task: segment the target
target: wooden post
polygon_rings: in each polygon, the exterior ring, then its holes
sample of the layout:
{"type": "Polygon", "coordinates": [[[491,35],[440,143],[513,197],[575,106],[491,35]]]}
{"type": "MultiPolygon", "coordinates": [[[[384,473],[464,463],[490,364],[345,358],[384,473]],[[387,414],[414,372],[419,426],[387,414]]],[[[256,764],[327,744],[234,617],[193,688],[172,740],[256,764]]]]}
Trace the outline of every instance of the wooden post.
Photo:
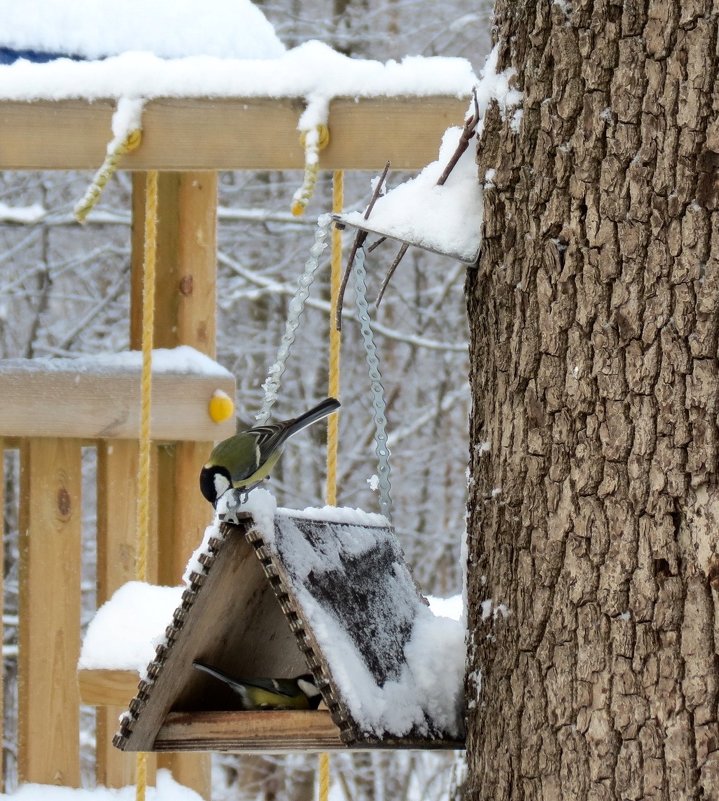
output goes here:
{"type": "MultiPolygon", "coordinates": [[[[217,176],[215,172],[160,173],[158,191],[157,274],[154,346],[172,348],[185,343],[214,358],[215,350],[217,176]]],[[[179,583],[189,557],[201,540],[205,528],[211,519],[211,510],[200,494],[198,486],[199,471],[213,444],[207,443],[178,443],[157,448],[158,500],[158,583],[173,585],[179,583]]],[[[131,321],[131,344],[138,348],[140,339],[144,201],[144,176],[137,174],[133,178],[133,275],[131,321]]],[[[199,792],[206,799],[210,794],[210,756],[205,754],[170,755],[158,758],[158,766],[169,767],[177,780],[199,792]]]]}
{"type": "Polygon", "coordinates": [[[79,787],[80,777],[79,746],[79,695],[76,671],[80,645],[81,487],[81,445],[77,439],[29,439],[21,447],[19,686],[18,716],[19,720],[18,771],[20,781],[79,787]]]}
{"type": "MultiPolygon", "coordinates": [[[[105,602],[121,585],[135,578],[136,542],[136,511],[138,460],[138,441],[117,440],[98,443],[97,490],[98,503],[97,516],[97,607],[105,602]]],[[[96,781],[105,787],[122,787],[135,782],[135,757],[121,752],[112,746],[112,739],[118,727],[118,717],[126,708],[132,693],[121,706],[99,707],[96,711],[96,781]]],[[[153,578],[157,573],[157,548],[151,548],[148,574],[153,578]]],[[[155,760],[153,755],[148,755],[148,781],[154,781],[155,760]]],[[[150,529],[156,533],[156,518],[150,529]]]]}

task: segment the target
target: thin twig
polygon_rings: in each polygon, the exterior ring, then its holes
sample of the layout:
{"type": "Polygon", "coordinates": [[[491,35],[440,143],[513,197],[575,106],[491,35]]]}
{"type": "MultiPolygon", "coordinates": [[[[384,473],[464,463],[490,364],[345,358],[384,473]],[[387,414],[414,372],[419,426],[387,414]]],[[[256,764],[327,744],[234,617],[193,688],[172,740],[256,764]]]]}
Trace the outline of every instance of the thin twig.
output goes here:
{"type": "Polygon", "coordinates": [[[403,243],[388,271],[381,287],[375,302],[375,307],[378,309],[386,288],[396,269],[406,252],[409,246],[409,243],[403,243]]]}
{"type": "MultiPolygon", "coordinates": [[[[476,90],[472,89],[474,112],[464,123],[463,129],[456,149],[436,183],[437,186],[443,186],[462,155],[466,150],[478,124],[480,115],[476,90]]],[[[389,269],[375,302],[375,307],[378,308],[388,284],[401,260],[404,256],[408,248],[408,244],[403,244],[389,269]]],[[[373,248],[382,242],[384,238],[373,244],[373,248]]]]}
{"type": "Polygon", "coordinates": [[[367,252],[370,253],[372,252],[388,238],[386,236],[382,236],[371,245],[367,248],[367,252]]]}
{"type": "Polygon", "coordinates": [[[474,113],[465,122],[457,147],[455,151],[436,184],[438,186],[444,185],[448,177],[461,156],[467,148],[471,139],[474,135],[475,130],[480,117],[476,89],[473,88],[474,113]]]}
{"type": "MultiPolygon", "coordinates": [[[[339,292],[337,304],[336,318],[335,322],[336,330],[341,331],[342,323],[342,313],[344,297],[355,256],[358,250],[363,244],[369,232],[360,230],[357,234],[350,252],[346,268],[342,280],[339,292]]],[[[375,187],[369,204],[364,213],[364,220],[368,218],[381,192],[382,187],[390,167],[390,162],[388,161],[375,187]]]]}

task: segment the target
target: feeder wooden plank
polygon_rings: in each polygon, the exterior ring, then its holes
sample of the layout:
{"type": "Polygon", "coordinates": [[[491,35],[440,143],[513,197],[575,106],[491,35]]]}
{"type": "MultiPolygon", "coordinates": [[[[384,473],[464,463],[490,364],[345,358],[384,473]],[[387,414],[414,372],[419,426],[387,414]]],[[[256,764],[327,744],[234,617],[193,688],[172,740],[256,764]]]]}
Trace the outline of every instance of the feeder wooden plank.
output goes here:
{"type": "Polygon", "coordinates": [[[78,684],[82,703],[93,706],[116,706],[125,708],[137,690],[138,678],[138,672],[129,670],[93,669],[78,670],[78,684]]]}
{"type": "Polygon", "coordinates": [[[81,484],[81,449],[79,441],[70,439],[30,439],[23,444],[21,455],[19,662],[18,769],[20,781],[69,786],[80,786],[79,739],[79,693],[76,676],[76,666],[80,648],[81,484]]]}
{"type": "MultiPolygon", "coordinates": [[[[305,102],[300,99],[243,98],[223,99],[164,99],[148,101],[143,116],[143,141],[139,148],[122,159],[122,168],[136,170],[303,169],[304,155],[296,127],[305,102]]],[[[319,155],[321,169],[376,170],[390,160],[394,169],[417,169],[436,159],[441,134],[451,125],[461,125],[470,98],[435,97],[336,98],[329,104],[330,145],[319,155]]],[[[0,169],[95,169],[102,163],[111,134],[111,119],[116,103],[109,101],[72,101],[0,102],[0,129],[4,132],[0,149],[0,169]]]]}
{"type": "Polygon", "coordinates": [[[170,712],[158,733],[154,746],[155,750],[195,750],[205,748],[210,750],[251,752],[316,751],[344,748],[339,732],[328,711],[266,711],[170,712]]]}
{"type": "MultiPolygon", "coordinates": [[[[77,371],[70,368],[48,370],[47,365],[33,360],[12,359],[0,363],[0,397],[4,398],[0,411],[0,431],[3,435],[21,437],[100,439],[133,439],[139,436],[140,410],[140,371],[118,370],[77,371]]],[[[155,372],[153,376],[151,433],[154,440],[167,441],[183,440],[212,441],[231,436],[235,430],[234,418],[218,425],[212,421],[207,411],[208,403],[215,390],[220,389],[234,398],[235,382],[231,376],[155,372]]]]}

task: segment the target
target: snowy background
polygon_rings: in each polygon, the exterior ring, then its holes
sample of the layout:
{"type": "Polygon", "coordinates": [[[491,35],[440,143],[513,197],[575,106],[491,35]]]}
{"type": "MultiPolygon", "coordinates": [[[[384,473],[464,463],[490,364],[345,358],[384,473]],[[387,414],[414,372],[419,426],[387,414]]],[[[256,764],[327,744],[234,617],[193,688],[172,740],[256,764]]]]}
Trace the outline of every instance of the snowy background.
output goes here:
{"type": "MultiPolygon", "coordinates": [[[[378,318],[378,340],[387,395],[396,525],[407,559],[424,591],[437,596],[453,596],[461,590],[460,545],[464,523],[469,399],[462,264],[411,249],[401,264],[386,294],[378,318]]],[[[75,355],[127,348],[128,336],[130,248],[129,213],[130,175],[120,174],[111,183],[87,225],[81,229],[72,222],[72,207],[85,191],[90,173],[0,173],[0,354],[1,358],[75,355]]],[[[313,238],[316,215],[331,209],[330,175],[322,174],[304,219],[289,215],[290,197],[302,181],[299,173],[235,173],[220,176],[218,361],[238,377],[238,413],[249,421],[261,404],[261,386],[283,331],[287,306],[313,238]]],[[[478,73],[489,49],[489,2],[473,0],[270,0],[260,4],[278,39],[274,58],[310,39],[318,39],[346,55],[383,61],[411,55],[465,57],[478,73]]],[[[338,754],[332,758],[332,799],[444,799],[457,769],[453,754],[397,753],[338,754]]],[[[368,379],[357,329],[347,322],[343,338],[339,503],[377,511],[377,499],[368,482],[375,470],[368,379]]],[[[215,757],[214,799],[311,799],[316,759],[299,754],[283,757],[215,757]]],[[[326,375],[328,272],[324,270],[313,290],[276,412],[286,417],[325,395],[326,375]]],[[[13,451],[6,454],[5,563],[5,762],[8,790],[14,789],[17,628],[17,464],[13,451]]],[[[72,46],[77,54],[106,55],[128,48],[143,49],[135,23],[128,27],[115,8],[91,26],[42,18],[25,22],[24,39],[0,42],[0,46],[33,47],[37,32],[49,35],[43,46],[56,47],[51,35],[66,25],[80,37],[72,46]]],[[[318,431],[309,430],[300,442],[291,442],[272,480],[280,504],[298,508],[322,503],[325,458],[318,431]]],[[[215,44],[220,50],[196,49],[195,25],[189,44],[168,22],[167,8],[177,9],[177,21],[191,3],[142,3],[144,17],[157,17],[167,56],[227,54],[228,43],[241,41],[228,13],[244,3],[218,0],[201,4],[211,13],[220,14],[229,37],[215,44]]],[[[90,472],[83,491],[88,507],[83,581],[86,621],[94,613],[94,483],[90,472]]],[[[364,208],[370,191],[371,174],[347,174],[345,192],[347,210],[364,208]]],[[[86,761],[84,782],[92,787],[94,734],[92,710],[86,710],[83,745],[86,761]]],[[[378,289],[392,255],[382,248],[367,262],[371,294],[378,289]]],[[[11,12],[31,4],[0,0],[4,31],[11,12]]],[[[55,3],[65,13],[92,3],[55,3]]],[[[391,173],[390,187],[408,176],[391,173]]],[[[93,451],[86,451],[87,465],[92,469],[93,451]]]]}

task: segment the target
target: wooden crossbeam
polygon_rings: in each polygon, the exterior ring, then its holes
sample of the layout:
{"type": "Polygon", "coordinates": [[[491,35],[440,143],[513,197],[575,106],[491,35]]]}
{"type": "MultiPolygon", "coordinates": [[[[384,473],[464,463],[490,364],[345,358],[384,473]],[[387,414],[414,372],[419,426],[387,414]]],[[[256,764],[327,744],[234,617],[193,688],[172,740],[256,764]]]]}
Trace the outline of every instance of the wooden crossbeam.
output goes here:
{"type": "MultiPolygon", "coordinates": [[[[66,368],[49,370],[46,362],[17,359],[0,362],[0,397],[4,398],[0,412],[0,431],[6,437],[70,437],[82,439],[136,439],[139,434],[140,370],[119,369],[77,370],[68,359],[66,368]]],[[[160,441],[212,441],[231,436],[235,430],[234,418],[218,425],[212,421],[207,411],[209,400],[217,388],[234,397],[234,378],[230,376],[175,373],[157,373],[153,375],[151,432],[153,439],[160,441]]]]}
{"type": "MultiPolygon", "coordinates": [[[[305,105],[302,99],[246,98],[222,99],[161,99],[148,102],[143,115],[143,140],[139,149],[123,158],[122,167],[132,170],[302,169],[305,160],[296,125],[305,105]]],[[[436,159],[441,135],[448,126],[461,125],[469,100],[452,97],[337,98],[331,102],[329,120],[330,144],[320,155],[320,167],[327,170],[342,169],[376,170],[390,160],[394,169],[417,169],[436,159]]],[[[93,169],[102,163],[111,134],[111,117],[116,104],[111,101],[91,102],[76,100],[31,102],[0,101],[0,129],[3,133],[0,149],[0,169],[93,169]]]]}
{"type": "Polygon", "coordinates": [[[82,703],[87,705],[103,707],[110,706],[126,707],[129,701],[134,695],[137,689],[138,675],[137,671],[114,669],[84,669],[78,671],[78,684],[82,703]]]}

